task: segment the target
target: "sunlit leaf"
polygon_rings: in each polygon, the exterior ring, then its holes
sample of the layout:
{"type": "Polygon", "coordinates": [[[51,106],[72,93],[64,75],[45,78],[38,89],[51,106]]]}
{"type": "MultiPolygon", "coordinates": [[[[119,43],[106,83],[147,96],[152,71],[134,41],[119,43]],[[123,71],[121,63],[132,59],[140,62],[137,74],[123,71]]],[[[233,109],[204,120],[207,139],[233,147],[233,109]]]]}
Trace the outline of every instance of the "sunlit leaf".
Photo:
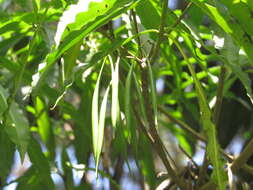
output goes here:
{"type": "Polygon", "coordinates": [[[115,63],[115,67],[114,69],[113,63],[111,58],[109,57],[110,59],[112,75],[112,103],[111,110],[112,124],[115,128],[118,121],[119,115],[120,110],[119,109],[118,90],[119,76],[119,68],[120,58],[118,57],[116,62],[115,63]]]}
{"type": "Polygon", "coordinates": [[[8,107],[6,99],[7,95],[7,94],[3,87],[0,85],[0,119],[1,117],[1,116],[7,108],[8,107]]]}
{"type": "Polygon", "coordinates": [[[105,61],[104,61],[99,74],[94,92],[92,102],[92,118],[93,146],[94,155],[96,163],[96,172],[98,169],[98,167],[100,156],[102,149],[104,133],[104,127],[106,110],[107,102],[110,86],[111,85],[108,86],[104,95],[104,97],[101,104],[100,112],[98,112],[99,98],[99,90],[100,80],[101,76],[105,61]]]}
{"type": "MultiPolygon", "coordinates": [[[[131,8],[137,5],[140,0],[134,2],[130,0],[118,1],[114,0],[111,4],[110,2],[111,7],[106,8],[106,4],[109,1],[102,2],[102,4],[105,8],[103,8],[102,15],[98,14],[99,15],[94,21],[94,14],[97,15],[98,9],[93,6],[89,9],[82,13],[78,14],[79,15],[74,23],[69,27],[70,31],[66,30],[62,37],[62,33],[61,31],[57,41],[62,38],[62,41],[57,49],[51,53],[47,57],[47,66],[40,71],[40,76],[38,84],[37,83],[36,88],[38,88],[42,80],[43,81],[50,69],[57,59],[59,59],[62,54],[70,48],[79,42],[91,32],[94,31],[101,26],[107,23],[107,22],[131,8]]],[[[65,28],[63,26],[63,31],[65,28]]]]}
{"type": "Polygon", "coordinates": [[[41,98],[40,97],[36,97],[35,100],[35,105],[37,120],[38,127],[38,131],[40,135],[42,140],[46,145],[51,154],[52,158],[54,157],[54,150],[55,148],[54,143],[54,139],[52,127],[50,123],[49,118],[45,104],[41,98]]]}
{"type": "Polygon", "coordinates": [[[251,49],[252,51],[253,45],[252,40],[243,29],[238,22],[230,16],[227,12],[222,6],[216,7],[207,3],[204,1],[193,0],[193,2],[197,5],[212,19],[228,34],[231,35],[234,40],[243,47],[244,50],[251,61],[253,64],[253,55],[251,49]]]}

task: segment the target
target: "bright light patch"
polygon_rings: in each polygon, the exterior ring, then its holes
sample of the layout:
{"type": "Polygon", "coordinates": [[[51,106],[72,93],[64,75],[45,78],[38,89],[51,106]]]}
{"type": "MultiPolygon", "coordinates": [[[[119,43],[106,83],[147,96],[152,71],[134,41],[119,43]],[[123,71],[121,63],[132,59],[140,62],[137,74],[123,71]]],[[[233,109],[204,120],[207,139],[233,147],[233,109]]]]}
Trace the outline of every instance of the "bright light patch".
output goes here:
{"type": "Polygon", "coordinates": [[[214,35],[213,39],[215,48],[218,49],[219,49],[223,48],[224,44],[224,38],[221,38],[215,35],[214,35]]]}
{"type": "Polygon", "coordinates": [[[246,55],[245,51],[242,49],[239,50],[239,55],[246,55]]]}

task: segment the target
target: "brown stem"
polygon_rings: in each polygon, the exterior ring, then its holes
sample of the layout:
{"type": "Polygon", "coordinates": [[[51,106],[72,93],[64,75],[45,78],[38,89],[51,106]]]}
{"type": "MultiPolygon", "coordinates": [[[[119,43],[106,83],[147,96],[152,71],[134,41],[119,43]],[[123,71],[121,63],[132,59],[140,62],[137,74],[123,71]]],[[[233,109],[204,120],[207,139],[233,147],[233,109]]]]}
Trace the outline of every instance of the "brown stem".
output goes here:
{"type": "Polygon", "coordinates": [[[223,91],[225,79],[226,69],[224,66],[221,66],[221,69],[219,78],[219,82],[216,95],[216,101],[214,110],[213,115],[213,117],[214,123],[216,127],[218,126],[220,114],[221,108],[223,97],[223,91]]]}
{"type": "Polygon", "coordinates": [[[178,175],[173,169],[167,158],[167,157],[162,145],[160,144],[162,143],[159,136],[158,137],[152,134],[152,132],[149,132],[141,120],[138,113],[136,109],[134,107],[134,111],[136,119],[139,125],[141,130],[144,134],[149,140],[154,149],[155,150],[162,161],[168,173],[172,180],[173,181],[183,190],[183,188],[184,190],[186,185],[183,182],[178,176],[178,175]]]}
{"type": "Polygon", "coordinates": [[[176,171],[174,171],[170,163],[167,158],[166,152],[165,152],[163,143],[161,140],[156,128],[153,111],[149,93],[149,84],[148,71],[147,66],[145,62],[142,62],[141,72],[142,90],[142,94],[144,99],[145,107],[147,115],[147,124],[149,127],[150,133],[153,139],[153,140],[152,144],[163,162],[168,172],[168,173],[175,182],[181,189],[185,189],[186,185],[185,184],[179,177],[176,171]]]}
{"type": "MultiPolygon", "coordinates": [[[[122,156],[119,156],[116,164],[114,170],[113,180],[118,184],[120,184],[120,180],[122,176],[123,172],[123,168],[124,160],[122,156]]],[[[117,187],[114,183],[110,183],[110,186],[112,190],[119,190],[118,185],[117,187]]]]}

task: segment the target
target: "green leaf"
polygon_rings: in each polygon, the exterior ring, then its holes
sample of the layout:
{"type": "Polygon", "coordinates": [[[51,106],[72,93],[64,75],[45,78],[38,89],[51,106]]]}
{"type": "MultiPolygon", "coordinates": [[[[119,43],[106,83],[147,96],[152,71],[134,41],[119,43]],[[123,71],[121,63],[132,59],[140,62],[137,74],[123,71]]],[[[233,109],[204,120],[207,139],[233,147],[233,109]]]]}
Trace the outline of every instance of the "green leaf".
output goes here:
{"type": "MultiPolygon", "coordinates": [[[[136,11],[141,21],[141,23],[145,28],[146,29],[159,29],[161,17],[156,9],[153,5],[149,0],[144,0],[136,7],[136,11]]],[[[156,35],[154,34],[150,34],[151,38],[154,40],[156,39],[156,35]]]]}
{"type": "Polygon", "coordinates": [[[66,109],[66,113],[70,114],[74,122],[75,128],[73,132],[75,137],[74,142],[73,141],[75,148],[75,153],[79,164],[80,163],[86,163],[88,159],[89,161],[90,152],[92,152],[92,128],[89,126],[92,126],[91,116],[92,102],[92,96],[94,87],[91,85],[89,81],[86,81],[84,86],[82,83],[83,88],[83,92],[81,98],[82,99],[81,104],[78,110],[74,109],[75,108],[71,106],[71,108],[68,112],[66,109]]]}
{"type": "MultiPolygon", "coordinates": [[[[198,6],[212,19],[228,34],[232,36],[233,40],[235,40],[244,50],[251,61],[252,63],[250,64],[253,64],[253,56],[252,52],[253,46],[252,39],[243,29],[236,21],[236,20],[231,17],[227,12],[227,10],[223,8],[225,7],[219,6],[218,8],[207,3],[196,0],[192,1],[198,6]]],[[[218,3],[217,6],[219,5],[218,3]]]]}
{"type": "Polygon", "coordinates": [[[109,55],[110,64],[111,62],[112,79],[112,98],[111,115],[112,123],[113,127],[116,127],[117,122],[118,122],[120,110],[119,109],[118,91],[119,77],[119,69],[120,57],[118,57],[116,62],[115,63],[115,70],[114,68],[112,59],[109,55]]]}
{"type": "Polygon", "coordinates": [[[18,103],[13,102],[10,106],[9,112],[7,118],[6,124],[5,126],[5,130],[11,140],[16,144],[19,151],[22,162],[24,160],[24,156],[27,150],[30,139],[29,124],[25,116],[22,111],[17,104],[18,103]]]}
{"type": "Polygon", "coordinates": [[[110,88],[110,86],[108,86],[106,92],[105,92],[103,100],[101,105],[99,117],[99,126],[98,130],[97,147],[97,153],[96,158],[97,156],[96,165],[96,169],[98,169],[99,160],[102,149],[104,134],[105,119],[106,109],[108,97],[109,92],[110,88]]]}
{"type": "Polygon", "coordinates": [[[70,160],[67,152],[65,148],[64,148],[61,155],[62,161],[62,166],[64,174],[64,182],[66,187],[70,190],[74,189],[74,185],[73,176],[72,168],[68,166],[68,163],[70,163],[70,160]]]}
{"type": "Polygon", "coordinates": [[[47,159],[43,153],[41,149],[40,144],[33,138],[31,138],[28,149],[28,154],[31,161],[36,171],[38,172],[37,175],[39,175],[39,182],[42,183],[45,189],[51,190],[55,189],[53,181],[51,177],[50,165],[47,159]]]}
{"type": "Polygon", "coordinates": [[[187,57],[183,50],[177,41],[173,40],[173,38],[171,38],[187,62],[187,65],[193,78],[199,103],[200,109],[200,113],[201,119],[205,133],[208,138],[207,147],[207,153],[208,157],[213,165],[214,168],[213,173],[213,179],[215,184],[217,184],[219,190],[226,190],[227,179],[226,174],[224,170],[224,164],[221,158],[220,151],[219,153],[220,149],[217,139],[216,134],[216,128],[212,121],[212,117],[210,108],[209,108],[205,94],[200,82],[197,77],[193,67],[189,62],[187,57]]]}
{"type": "Polygon", "coordinates": [[[8,136],[4,130],[4,126],[0,125],[0,153],[1,157],[0,166],[0,171],[1,169],[0,175],[1,181],[4,183],[9,175],[11,171],[11,169],[13,165],[14,156],[15,150],[15,146],[13,142],[12,143],[8,136]]]}
{"type": "Polygon", "coordinates": [[[110,86],[110,84],[107,88],[103,98],[99,114],[98,112],[98,108],[99,94],[99,88],[100,80],[101,76],[105,61],[104,61],[99,74],[94,92],[92,102],[92,122],[93,142],[93,147],[94,155],[96,163],[96,173],[97,175],[98,166],[101,152],[103,143],[104,131],[104,127],[106,110],[107,102],[110,86]]]}
{"type": "Polygon", "coordinates": [[[131,109],[132,111],[131,96],[131,87],[132,79],[134,64],[132,64],[128,73],[126,81],[125,98],[125,112],[126,122],[126,126],[129,131],[131,131],[132,119],[132,113],[131,109]]]}
{"type": "Polygon", "coordinates": [[[142,116],[145,123],[147,123],[148,120],[147,119],[146,111],[145,110],[144,101],[141,91],[141,86],[138,80],[137,79],[136,75],[134,74],[136,73],[133,73],[134,77],[135,86],[137,91],[138,99],[140,104],[140,108],[141,116],[142,116]]]}
{"type": "Polygon", "coordinates": [[[251,81],[248,74],[241,69],[242,65],[240,65],[239,60],[240,57],[239,52],[240,48],[234,44],[234,43],[231,37],[227,35],[226,34],[224,41],[224,49],[220,52],[222,52],[228,61],[226,65],[231,69],[240,80],[244,86],[250,98],[252,103],[253,103],[253,95],[251,85],[251,81]]]}
{"type": "MultiPolygon", "coordinates": [[[[47,63],[45,67],[38,72],[40,77],[39,76],[39,80],[36,85],[35,91],[39,88],[41,83],[45,79],[47,74],[56,60],[60,58],[63,54],[65,52],[79,42],[91,32],[95,31],[98,28],[105,24],[112,19],[116,17],[130,9],[136,6],[140,1],[140,0],[136,1],[124,0],[125,1],[119,0],[114,0],[112,5],[112,3],[108,4],[114,6],[110,7],[110,5],[106,11],[103,11],[103,15],[101,15],[97,16],[95,20],[93,16],[97,9],[95,11],[94,6],[90,11],[90,9],[85,12],[79,14],[78,18],[76,18],[76,21],[73,26],[71,24],[70,29],[70,31],[66,30],[65,29],[64,37],[61,42],[59,46],[53,52],[48,55],[46,61],[47,63]],[[83,27],[78,27],[78,26],[82,26],[83,27]]],[[[103,4],[105,7],[105,2],[109,2],[104,0],[103,4]]]]}
{"type": "Polygon", "coordinates": [[[221,0],[221,3],[225,4],[229,13],[230,12],[233,17],[237,19],[238,22],[242,28],[248,35],[253,36],[253,24],[252,13],[250,8],[248,4],[249,2],[234,0],[229,1],[225,0],[221,0]]]}
{"type": "Polygon", "coordinates": [[[46,145],[51,155],[50,155],[53,160],[54,157],[54,151],[55,147],[54,136],[52,128],[50,123],[48,114],[47,113],[47,109],[45,105],[45,104],[41,98],[37,96],[35,99],[35,106],[37,121],[38,127],[38,131],[40,135],[42,140],[46,145]]]}
{"type": "Polygon", "coordinates": [[[72,77],[73,69],[77,64],[76,61],[80,53],[80,48],[82,44],[82,41],[80,41],[64,53],[63,57],[64,61],[63,66],[64,64],[64,73],[63,82],[67,81],[72,77]]]}
{"type": "Polygon", "coordinates": [[[1,117],[1,116],[8,107],[6,99],[7,95],[7,93],[5,89],[0,85],[0,119],[1,117]]]}
{"type": "Polygon", "coordinates": [[[92,126],[93,144],[93,149],[95,157],[95,160],[97,160],[96,155],[97,157],[97,146],[98,148],[97,142],[99,131],[98,133],[99,123],[99,114],[98,110],[99,98],[99,90],[100,80],[102,72],[105,63],[105,59],[104,61],[99,74],[97,80],[93,95],[92,102],[92,126]]]}
{"type": "Polygon", "coordinates": [[[151,189],[156,189],[155,186],[155,185],[157,181],[155,170],[154,162],[154,158],[152,152],[150,151],[146,151],[151,149],[151,146],[147,138],[147,137],[142,134],[140,136],[138,157],[138,161],[140,164],[140,169],[142,173],[145,178],[151,189]]]}
{"type": "Polygon", "coordinates": [[[148,67],[149,79],[150,83],[151,99],[154,114],[154,118],[156,127],[158,127],[157,114],[158,113],[157,110],[157,104],[156,91],[155,80],[154,80],[152,68],[148,60],[147,63],[148,67]]]}

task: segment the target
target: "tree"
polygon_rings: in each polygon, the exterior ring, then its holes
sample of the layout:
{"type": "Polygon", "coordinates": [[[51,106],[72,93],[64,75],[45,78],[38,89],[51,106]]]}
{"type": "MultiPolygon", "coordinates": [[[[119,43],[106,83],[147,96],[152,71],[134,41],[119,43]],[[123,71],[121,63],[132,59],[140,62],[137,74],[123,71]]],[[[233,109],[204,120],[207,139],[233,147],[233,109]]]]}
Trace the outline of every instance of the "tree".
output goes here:
{"type": "Polygon", "coordinates": [[[0,0],[0,83],[0,149],[1,153],[0,168],[0,187],[3,188],[15,183],[18,190],[33,189],[128,189],[134,185],[140,189],[220,189],[251,189],[253,177],[252,158],[253,151],[252,128],[252,108],[253,22],[253,4],[249,1],[205,0],[178,1],[179,9],[168,8],[168,0],[81,0],[77,1],[57,0],[46,1],[34,0],[0,0]],[[243,147],[237,157],[233,156],[229,148],[233,142],[243,147]],[[11,169],[19,157],[25,169],[11,169]],[[203,158],[199,163],[195,162],[201,151],[203,158]],[[17,149],[19,154],[14,154],[17,149]]]}

